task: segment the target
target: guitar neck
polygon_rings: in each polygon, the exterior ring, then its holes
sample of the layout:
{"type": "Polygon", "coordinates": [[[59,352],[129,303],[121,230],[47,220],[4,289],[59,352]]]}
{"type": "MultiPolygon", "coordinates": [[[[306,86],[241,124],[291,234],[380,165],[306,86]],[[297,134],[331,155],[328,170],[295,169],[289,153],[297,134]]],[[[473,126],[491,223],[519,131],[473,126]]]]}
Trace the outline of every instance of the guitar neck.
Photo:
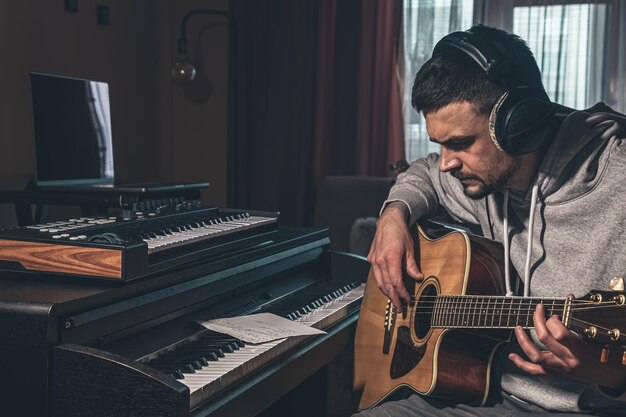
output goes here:
{"type": "MultiPolygon", "coordinates": [[[[569,308],[572,300],[559,298],[512,297],[496,296],[454,295],[438,295],[433,298],[432,310],[428,312],[432,314],[431,326],[435,328],[511,329],[520,326],[524,328],[533,328],[533,315],[537,304],[543,304],[548,318],[554,315],[560,316],[562,322],[567,326],[569,308]]],[[[430,308],[418,305],[419,309],[430,308]]]]}

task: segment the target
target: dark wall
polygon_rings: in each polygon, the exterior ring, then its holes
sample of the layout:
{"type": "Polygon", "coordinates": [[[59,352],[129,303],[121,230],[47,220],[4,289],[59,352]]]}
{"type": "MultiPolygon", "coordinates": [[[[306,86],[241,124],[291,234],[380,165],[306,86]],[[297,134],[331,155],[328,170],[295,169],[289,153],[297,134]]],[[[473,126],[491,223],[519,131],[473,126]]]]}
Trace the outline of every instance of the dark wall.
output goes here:
{"type": "MultiPolygon", "coordinates": [[[[202,195],[206,205],[226,205],[226,172],[228,81],[228,27],[223,18],[210,16],[197,16],[190,21],[188,35],[190,56],[198,63],[199,78],[188,86],[173,83],[168,72],[176,56],[176,41],[182,16],[193,8],[227,9],[227,0],[186,1],[166,0],[78,0],[78,12],[65,12],[62,0],[25,0],[12,2],[0,1],[0,51],[3,63],[0,69],[0,188],[22,187],[34,174],[31,113],[27,73],[34,71],[105,81],[110,85],[112,127],[117,177],[121,180],[208,181],[212,186],[202,195]],[[111,22],[107,26],[96,22],[96,5],[108,6],[111,22]]],[[[15,217],[11,206],[0,203],[0,227],[15,225],[15,217]]],[[[73,214],[74,208],[55,207],[50,212],[50,218],[63,218],[73,214]]]]}

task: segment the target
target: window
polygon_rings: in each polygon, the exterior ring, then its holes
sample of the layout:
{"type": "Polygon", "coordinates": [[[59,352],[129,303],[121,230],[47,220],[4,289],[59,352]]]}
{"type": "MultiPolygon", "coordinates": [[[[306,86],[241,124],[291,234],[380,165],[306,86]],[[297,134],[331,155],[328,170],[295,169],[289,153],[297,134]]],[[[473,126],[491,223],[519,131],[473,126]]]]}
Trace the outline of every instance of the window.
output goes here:
{"type": "Polygon", "coordinates": [[[450,32],[467,29],[472,26],[473,8],[473,0],[405,0],[404,13],[405,71],[405,94],[404,98],[405,110],[405,142],[407,159],[411,161],[432,152],[439,152],[439,145],[430,142],[422,115],[417,113],[411,106],[411,89],[414,77],[418,70],[430,57],[435,44],[444,36],[450,32]]]}
{"type": "Polygon", "coordinates": [[[551,100],[576,109],[585,108],[601,100],[604,70],[605,38],[607,11],[607,4],[595,4],[541,5],[514,7],[513,32],[526,40],[536,59],[542,74],[543,83],[551,100]]]}
{"type": "Polygon", "coordinates": [[[411,108],[410,97],[413,79],[420,66],[429,58],[436,42],[448,33],[458,30],[465,30],[477,23],[498,27],[517,34],[526,40],[536,59],[542,74],[544,84],[551,100],[572,108],[581,109],[588,107],[599,101],[604,101],[618,111],[626,113],[626,14],[626,1],[618,0],[569,1],[565,0],[516,0],[500,2],[488,0],[405,0],[404,11],[405,75],[405,122],[406,154],[409,161],[440,150],[438,146],[429,142],[423,117],[411,108]],[[473,17],[474,11],[480,18],[473,17]]]}

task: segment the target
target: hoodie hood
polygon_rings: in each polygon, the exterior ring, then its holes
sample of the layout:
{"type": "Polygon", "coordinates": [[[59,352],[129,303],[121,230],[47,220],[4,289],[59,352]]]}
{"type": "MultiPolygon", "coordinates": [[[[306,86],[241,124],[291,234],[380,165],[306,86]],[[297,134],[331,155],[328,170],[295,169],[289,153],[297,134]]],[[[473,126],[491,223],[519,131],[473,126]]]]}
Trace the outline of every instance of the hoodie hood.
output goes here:
{"type": "Polygon", "coordinates": [[[603,103],[599,103],[586,110],[572,113],[563,121],[538,170],[536,181],[539,186],[539,197],[547,204],[554,204],[563,203],[573,199],[578,198],[592,190],[605,172],[607,156],[606,148],[612,144],[611,139],[626,137],[626,116],[616,112],[603,103]]]}
{"type": "MultiPolygon", "coordinates": [[[[522,278],[524,286],[523,296],[530,296],[531,263],[533,256],[533,242],[537,240],[534,233],[541,233],[545,219],[543,215],[536,216],[537,205],[558,205],[580,198],[591,192],[602,179],[608,164],[609,152],[605,152],[609,146],[617,146],[615,139],[625,137],[626,117],[614,111],[603,103],[599,103],[588,110],[570,113],[561,124],[554,139],[548,147],[539,167],[533,184],[526,193],[504,190],[503,213],[503,229],[509,232],[508,209],[510,195],[518,208],[518,212],[528,209],[526,229],[527,237],[526,253],[522,278]]],[[[505,282],[508,296],[514,295],[509,269],[510,253],[510,245],[509,238],[504,238],[505,260],[505,282]]],[[[542,247],[541,238],[538,243],[542,247]]]]}

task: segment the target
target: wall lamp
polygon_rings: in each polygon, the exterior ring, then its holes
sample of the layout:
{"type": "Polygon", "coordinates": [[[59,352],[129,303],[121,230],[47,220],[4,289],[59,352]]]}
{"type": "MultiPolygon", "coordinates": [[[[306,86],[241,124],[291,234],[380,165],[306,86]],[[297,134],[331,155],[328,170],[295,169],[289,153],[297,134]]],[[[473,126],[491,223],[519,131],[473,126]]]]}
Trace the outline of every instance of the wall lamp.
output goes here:
{"type": "Polygon", "coordinates": [[[235,177],[238,172],[238,127],[237,118],[238,102],[237,79],[238,75],[237,57],[238,53],[236,23],[235,18],[229,13],[221,10],[205,9],[195,9],[187,13],[182,19],[177,47],[178,57],[171,69],[171,75],[174,80],[182,84],[189,83],[196,77],[197,69],[188,57],[186,33],[187,23],[192,16],[199,15],[214,15],[226,17],[229,23],[229,58],[228,85],[229,91],[227,163],[227,194],[228,206],[233,207],[237,206],[238,184],[235,177]]]}
{"type": "Polygon", "coordinates": [[[196,15],[217,15],[225,17],[229,20],[229,41],[231,44],[230,65],[235,67],[229,69],[236,74],[236,66],[234,66],[236,52],[235,23],[232,15],[225,11],[209,9],[196,9],[187,13],[182,20],[180,30],[180,34],[177,45],[177,59],[171,69],[171,75],[174,80],[181,83],[191,82],[195,77],[197,70],[193,63],[188,56],[186,35],[187,23],[190,18],[196,15]]]}

